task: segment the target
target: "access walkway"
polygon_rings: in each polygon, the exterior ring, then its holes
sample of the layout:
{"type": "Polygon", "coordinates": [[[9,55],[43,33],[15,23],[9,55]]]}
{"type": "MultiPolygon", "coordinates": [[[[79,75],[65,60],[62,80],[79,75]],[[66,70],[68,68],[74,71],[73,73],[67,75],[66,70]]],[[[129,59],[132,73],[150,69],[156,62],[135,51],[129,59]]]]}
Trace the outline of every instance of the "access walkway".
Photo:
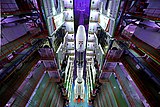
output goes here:
{"type": "Polygon", "coordinates": [[[53,79],[49,77],[48,73],[44,74],[44,76],[40,84],[39,85],[39,86],[35,92],[34,96],[32,98],[28,104],[28,107],[63,107],[63,100],[61,96],[61,94],[59,90],[58,85],[53,79]]]}
{"type": "Polygon", "coordinates": [[[136,37],[134,36],[131,37],[131,42],[137,46],[137,47],[141,49],[141,51],[142,51],[147,54],[155,60],[160,63],[160,50],[154,48],[142,41],[136,37]]]}
{"type": "Polygon", "coordinates": [[[143,107],[143,105],[141,100],[138,94],[137,93],[135,88],[131,81],[129,81],[127,76],[129,75],[127,74],[126,74],[122,71],[124,71],[124,67],[123,70],[118,64],[115,68],[115,72],[117,77],[119,81],[126,96],[126,97],[128,100],[131,106],[143,107]]]}
{"type": "Polygon", "coordinates": [[[160,94],[158,94],[160,89],[160,87],[156,86],[158,85],[156,84],[155,83],[143,70],[139,69],[136,68],[136,64],[132,59],[130,56],[126,55],[122,56],[122,62],[125,67],[130,75],[131,77],[134,81],[138,87],[141,91],[144,96],[148,102],[152,107],[155,107],[159,105],[160,98],[160,94]]]}
{"type": "Polygon", "coordinates": [[[129,107],[129,105],[127,99],[126,100],[125,96],[122,91],[119,87],[119,86],[115,78],[114,77],[113,73],[110,77],[108,82],[106,82],[102,83],[101,89],[100,89],[94,102],[94,106],[97,107],[129,107]]]}
{"type": "Polygon", "coordinates": [[[39,61],[40,57],[37,53],[35,53],[34,52],[33,56],[30,57],[25,63],[20,70],[16,70],[16,72],[12,73],[12,75],[10,76],[4,81],[0,84],[0,106],[4,106],[15,92],[17,90],[24,80],[28,75],[31,71],[32,67],[34,67],[37,62],[39,61]],[[37,55],[35,55],[34,54],[35,54],[37,55]]]}
{"type": "Polygon", "coordinates": [[[38,82],[42,76],[44,72],[44,66],[43,64],[39,64],[41,65],[37,65],[39,66],[34,69],[36,70],[34,70],[30,73],[28,78],[25,79],[25,80],[16,92],[15,94],[14,96],[16,97],[16,98],[13,104],[12,103],[12,107],[17,107],[17,105],[22,106],[20,107],[24,107],[28,101],[33,92],[35,88],[38,83],[38,82]],[[20,94],[16,95],[18,93],[20,94]]]}

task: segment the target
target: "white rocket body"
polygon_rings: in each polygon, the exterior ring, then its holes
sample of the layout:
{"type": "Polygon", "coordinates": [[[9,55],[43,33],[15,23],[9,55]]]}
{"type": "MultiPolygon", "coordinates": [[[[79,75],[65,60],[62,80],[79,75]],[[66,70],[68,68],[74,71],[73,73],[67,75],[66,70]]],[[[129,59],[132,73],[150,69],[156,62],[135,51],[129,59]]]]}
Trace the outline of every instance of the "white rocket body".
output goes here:
{"type": "Polygon", "coordinates": [[[85,27],[83,25],[79,25],[78,28],[76,36],[76,45],[77,57],[76,62],[77,60],[77,78],[75,80],[75,84],[74,91],[75,99],[80,99],[78,98],[83,99],[84,99],[84,95],[85,89],[84,85],[83,72],[84,58],[84,54],[86,47],[86,36],[85,27]]]}

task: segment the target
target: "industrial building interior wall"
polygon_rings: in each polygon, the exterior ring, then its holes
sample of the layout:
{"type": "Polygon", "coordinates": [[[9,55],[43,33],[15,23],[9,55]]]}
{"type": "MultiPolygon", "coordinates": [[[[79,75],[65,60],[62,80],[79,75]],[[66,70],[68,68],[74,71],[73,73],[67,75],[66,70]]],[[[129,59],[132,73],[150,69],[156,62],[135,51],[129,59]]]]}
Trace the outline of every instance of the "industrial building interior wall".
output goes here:
{"type": "MultiPolygon", "coordinates": [[[[120,51],[118,50],[122,50],[122,53],[125,49],[124,48],[119,45],[119,41],[123,42],[129,49],[131,51],[132,51],[133,56],[137,57],[142,55],[143,56],[144,54],[147,55],[150,60],[153,59],[152,61],[157,67],[156,69],[158,70],[159,66],[159,60],[156,58],[154,58],[153,53],[148,51],[154,50],[158,55],[159,51],[158,49],[159,47],[159,37],[155,35],[159,35],[159,25],[157,21],[160,19],[155,16],[153,16],[157,18],[154,19],[153,17],[149,17],[149,15],[154,15],[152,14],[147,14],[145,10],[150,8],[146,6],[149,4],[151,8],[151,4],[154,4],[152,0],[150,1],[139,1],[141,0],[137,1],[138,2],[133,1],[134,6],[128,4],[128,6],[125,6],[125,3],[127,2],[121,1],[122,4],[121,4],[119,12],[123,12],[124,6],[129,8],[127,8],[129,11],[134,9],[137,8],[137,13],[140,12],[146,14],[146,17],[138,16],[130,16],[128,15],[132,15],[126,11],[125,11],[127,15],[126,16],[124,15],[123,23],[119,22],[121,23],[121,26],[120,27],[116,26],[117,28],[115,29],[120,29],[118,28],[124,29],[123,31],[118,34],[119,33],[117,32],[122,30],[117,30],[114,34],[115,38],[110,38],[111,37],[109,31],[105,31],[107,36],[109,35],[110,40],[109,38],[108,47],[109,48],[108,50],[106,62],[113,61],[121,61],[116,59],[118,58],[119,59],[121,57],[119,53],[120,51]],[[133,39],[131,39],[135,37],[136,37],[142,40],[140,41],[137,41],[139,40],[133,42],[133,39]],[[138,6],[140,3],[142,7],[139,8],[139,10],[138,10],[138,6]],[[112,45],[111,40],[117,41],[117,44],[115,41],[112,45]],[[141,41],[145,42],[142,44],[141,41]],[[123,27],[123,26],[127,26],[128,27],[123,27]],[[154,35],[155,37],[151,36],[154,35]],[[141,46],[139,45],[140,43],[141,45],[141,46]],[[143,10],[145,11],[140,11],[143,10]],[[123,38],[126,37],[128,38],[123,38]],[[143,50],[142,48],[143,46],[143,50]],[[150,46],[150,50],[149,48],[150,46]],[[145,47],[145,51],[144,49],[145,47]],[[117,53],[116,51],[117,49],[117,53]]],[[[100,26],[102,26],[102,28],[106,30],[104,24],[102,23],[101,25],[101,20],[99,20],[100,26]]],[[[107,39],[102,39],[102,43],[106,43],[107,39]]],[[[158,71],[151,70],[151,68],[149,68],[153,73],[158,72],[160,71],[158,71]]],[[[152,7],[156,10],[155,11],[159,9],[158,7],[152,7]]],[[[138,60],[142,63],[145,63],[141,61],[143,60],[138,60]]],[[[149,65],[151,62],[148,62],[149,60],[147,62],[149,65]]],[[[110,23],[109,21],[105,23],[110,23]]],[[[148,60],[144,58],[142,58],[145,60],[148,60]]],[[[112,20],[112,18],[110,19],[107,17],[110,20],[112,20]]],[[[148,67],[150,66],[144,65],[148,67]]],[[[152,13],[154,12],[152,11],[151,11],[152,13]]],[[[103,33],[104,35],[106,34],[104,33],[103,33]]],[[[103,75],[102,73],[101,77],[103,75]]],[[[135,9],[134,12],[135,14],[135,9]]],[[[111,30],[113,29],[108,29],[111,30]]],[[[107,67],[106,70],[107,72],[107,67]]],[[[140,90],[143,92],[141,89],[140,90]]]]}
{"type": "Polygon", "coordinates": [[[2,33],[2,40],[1,45],[5,45],[5,44],[13,41],[30,32],[31,31],[36,29],[38,32],[38,29],[36,28],[40,27],[40,17],[36,15],[34,15],[34,16],[30,14],[31,12],[31,10],[36,11],[38,9],[37,2],[35,0],[26,2],[24,1],[19,2],[14,0],[9,0],[3,1],[3,0],[1,1],[2,11],[1,21],[2,33]],[[21,9],[17,3],[18,2],[20,4],[25,4],[26,6],[26,8],[21,9]],[[27,12],[27,14],[22,14],[22,12],[27,12]],[[16,14],[16,16],[14,12],[18,12],[16,14]],[[18,33],[15,31],[19,31],[18,33]],[[28,5],[28,9],[27,7],[28,5]],[[3,11],[4,10],[6,11],[3,11]]]}

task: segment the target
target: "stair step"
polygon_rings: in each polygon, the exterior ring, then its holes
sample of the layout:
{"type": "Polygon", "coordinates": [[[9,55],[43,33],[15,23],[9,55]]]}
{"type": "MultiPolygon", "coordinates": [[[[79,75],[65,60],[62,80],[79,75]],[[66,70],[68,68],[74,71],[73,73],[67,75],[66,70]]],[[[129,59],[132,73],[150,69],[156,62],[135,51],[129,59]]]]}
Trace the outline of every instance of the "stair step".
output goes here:
{"type": "Polygon", "coordinates": [[[50,75],[46,74],[45,75],[37,90],[35,95],[34,95],[30,105],[28,106],[31,107],[36,106],[34,107],[39,106],[40,102],[41,102],[42,98],[47,86],[48,86],[49,80],[49,76],[50,75]]]}
{"type": "Polygon", "coordinates": [[[59,85],[55,86],[55,89],[52,99],[50,106],[51,107],[56,107],[56,99],[58,99],[57,92],[57,86],[59,85]]]}
{"type": "Polygon", "coordinates": [[[103,91],[104,100],[105,100],[108,107],[111,107],[112,106],[111,103],[109,96],[105,89],[107,89],[107,88],[103,86],[102,92],[103,91]]]}
{"type": "Polygon", "coordinates": [[[50,81],[48,85],[48,86],[45,91],[44,96],[43,94],[42,100],[39,107],[46,107],[44,106],[48,103],[46,102],[50,93],[52,87],[52,83],[50,81]]]}
{"type": "Polygon", "coordinates": [[[113,107],[118,107],[115,96],[114,95],[112,89],[110,85],[110,83],[107,83],[108,92],[110,97],[111,101],[113,107]]]}
{"type": "Polygon", "coordinates": [[[53,82],[52,85],[52,86],[50,94],[47,101],[46,107],[49,107],[51,104],[53,96],[55,92],[55,86],[53,82]]]}

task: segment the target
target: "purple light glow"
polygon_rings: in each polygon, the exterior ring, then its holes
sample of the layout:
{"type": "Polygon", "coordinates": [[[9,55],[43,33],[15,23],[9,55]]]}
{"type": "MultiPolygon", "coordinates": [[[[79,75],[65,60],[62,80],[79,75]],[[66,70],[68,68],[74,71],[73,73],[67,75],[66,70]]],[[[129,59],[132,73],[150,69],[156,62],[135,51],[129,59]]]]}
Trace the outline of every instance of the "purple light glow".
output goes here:
{"type": "Polygon", "coordinates": [[[74,12],[75,20],[74,18],[75,22],[75,31],[77,31],[78,25],[84,25],[87,32],[88,30],[89,21],[90,9],[90,0],[80,0],[82,1],[78,0],[74,0],[74,12]]]}
{"type": "MultiPolygon", "coordinates": [[[[74,35],[76,35],[78,26],[80,25],[84,25],[86,32],[86,38],[88,41],[88,28],[89,24],[90,8],[90,0],[74,0],[74,32],[75,30],[74,34],[75,33],[74,35]]],[[[74,62],[74,72],[73,76],[74,74],[74,79],[75,79],[77,74],[75,73],[77,73],[76,70],[77,69],[76,64],[76,59],[74,62]]],[[[83,74],[84,74],[83,76],[85,79],[86,75],[86,68],[85,70],[86,66],[86,60],[84,57],[84,70],[83,74]]],[[[84,54],[86,57],[86,52],[84,54]]],[[[77,56],[75,53],[75,57],[77,57],[77,56]]],[[[74,52],[76,53],[76,51],[74,52]]]]}

